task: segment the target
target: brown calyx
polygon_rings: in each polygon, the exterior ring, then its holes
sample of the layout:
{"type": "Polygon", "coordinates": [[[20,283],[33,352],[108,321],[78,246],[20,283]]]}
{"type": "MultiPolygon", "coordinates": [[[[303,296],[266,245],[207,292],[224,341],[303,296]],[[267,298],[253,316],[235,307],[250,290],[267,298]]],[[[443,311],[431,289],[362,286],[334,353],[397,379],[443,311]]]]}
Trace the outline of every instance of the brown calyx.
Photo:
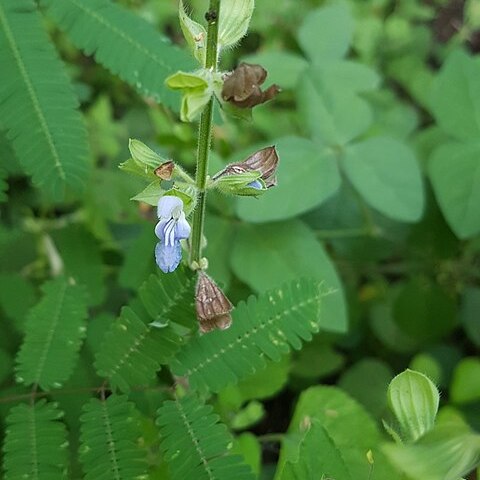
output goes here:
{"type": "Polygon", "coordinates": [[[197,315],[200,325],[200,332],[205,333],[217,328],[223,330],[229,328],[232,322],[230,313],[233,307],[231,303],[220,288],[208,275],[199,270],[196,289],[195,302],[197,315]]]}
{"type": "Polygon", "coordinates": [[[261,91],[261,86],[265,81],[267,77],[267,71],[259,65],[255,65],[242,63],[225,79],[222,91],[222,98],[227,101],[240,108],[251,108],[264,103],[272,99],[280,92],[280,88],[276,85],[272,85],[265,91],[261,91]]]}

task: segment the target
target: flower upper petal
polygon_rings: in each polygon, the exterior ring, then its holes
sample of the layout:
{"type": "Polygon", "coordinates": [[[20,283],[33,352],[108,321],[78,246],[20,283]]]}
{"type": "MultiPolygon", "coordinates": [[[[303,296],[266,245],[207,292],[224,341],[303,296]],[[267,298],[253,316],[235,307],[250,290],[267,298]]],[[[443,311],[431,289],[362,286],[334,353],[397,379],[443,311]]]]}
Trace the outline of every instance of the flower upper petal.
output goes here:
{"type": "Polygon", "coordinates": [[[170,195],[165,195],[160,198],[158,203],[157,214],[158,219],[166,218],[164,219],[170,219],[173,215],[175,209],[183,210],[183,201],[178,197],[170,195]]]}
{"type": "Polygon", "coordinates": [[[181,260],[181,246],[178,240],[172,245],[167,245],[163,242],[158,242],[155,249],[155,254],[156,262],[159,268],[165,273],[169,273],[174,271],[178,266],[181,260]]]}

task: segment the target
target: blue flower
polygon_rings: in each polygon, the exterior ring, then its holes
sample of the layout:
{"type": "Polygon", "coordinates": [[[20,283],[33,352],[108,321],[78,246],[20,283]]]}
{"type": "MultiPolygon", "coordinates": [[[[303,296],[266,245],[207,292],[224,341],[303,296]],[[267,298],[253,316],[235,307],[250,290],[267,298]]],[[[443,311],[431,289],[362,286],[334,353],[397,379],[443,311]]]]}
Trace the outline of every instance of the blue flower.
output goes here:
{"type": "Polygon", "coordinates": [[[157,213],[159,220],[155,228],[155,234],[161,240],[156,244],[155,253],[156,262],[160,269],[165,273],[173,272],[178,266],[181,260],[182,254],[182,250],[180,240],[188,238],[190,234],[191,228],[186,219],[183,209],[183,201],[178,197],[166,195],[159,199],[157,213]]]}

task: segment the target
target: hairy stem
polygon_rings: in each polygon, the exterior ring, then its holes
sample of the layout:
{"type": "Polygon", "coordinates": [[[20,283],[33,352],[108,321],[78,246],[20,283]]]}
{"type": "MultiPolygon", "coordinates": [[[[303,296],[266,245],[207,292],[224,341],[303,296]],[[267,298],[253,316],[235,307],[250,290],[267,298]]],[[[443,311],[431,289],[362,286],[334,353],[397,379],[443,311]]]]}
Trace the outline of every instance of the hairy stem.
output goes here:
{"type": "MultiPolygon", "coordinates": [[[[201,116],[200,121],[198,143],[196,173],[195,181],[198,191],[197,205],[193,215],[190,256],[190,264],[196,263],[198,265],[201,258],[201,243],[203,232],[207,194],[206,187],[209,157],[212,134],[212,122],[214,98],[212,96],[201,116]]],[[[210,0],[209,10],[205,16],[208,22],[206,52],[206,68],[215,71],[217,67],[218,53],[217,41],[218,37],[218,22],[220,6],[220,0],[210,0]]]]}

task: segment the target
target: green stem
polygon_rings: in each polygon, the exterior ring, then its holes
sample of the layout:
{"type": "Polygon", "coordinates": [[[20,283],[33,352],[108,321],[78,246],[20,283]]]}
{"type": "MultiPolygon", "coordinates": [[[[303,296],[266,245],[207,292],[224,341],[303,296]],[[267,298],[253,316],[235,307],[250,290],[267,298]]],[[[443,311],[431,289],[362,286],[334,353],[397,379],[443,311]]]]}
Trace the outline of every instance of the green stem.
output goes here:
{"type": "MultiPolygon", "coordinates": [[[[198,266],[201,258],[201,243],[202,239],[206,205],[206,187],[209,157],[212,134],[212,122],[214,98],[213,95],[201,116],[200,121],[198,142],[196,175],[195,180],[198,191],[197,205],[193,215],[191,240],[190,255],[190,264],[196,263],[198,266]]],[[[218,49],[217,45],[218,37],[218,22],[220,7],[220,0],[210,0],[209,10],[205,16],[208,22],[206,52],[206,60],[205,67],[216,72],[218,57],[218,49]]]]}

